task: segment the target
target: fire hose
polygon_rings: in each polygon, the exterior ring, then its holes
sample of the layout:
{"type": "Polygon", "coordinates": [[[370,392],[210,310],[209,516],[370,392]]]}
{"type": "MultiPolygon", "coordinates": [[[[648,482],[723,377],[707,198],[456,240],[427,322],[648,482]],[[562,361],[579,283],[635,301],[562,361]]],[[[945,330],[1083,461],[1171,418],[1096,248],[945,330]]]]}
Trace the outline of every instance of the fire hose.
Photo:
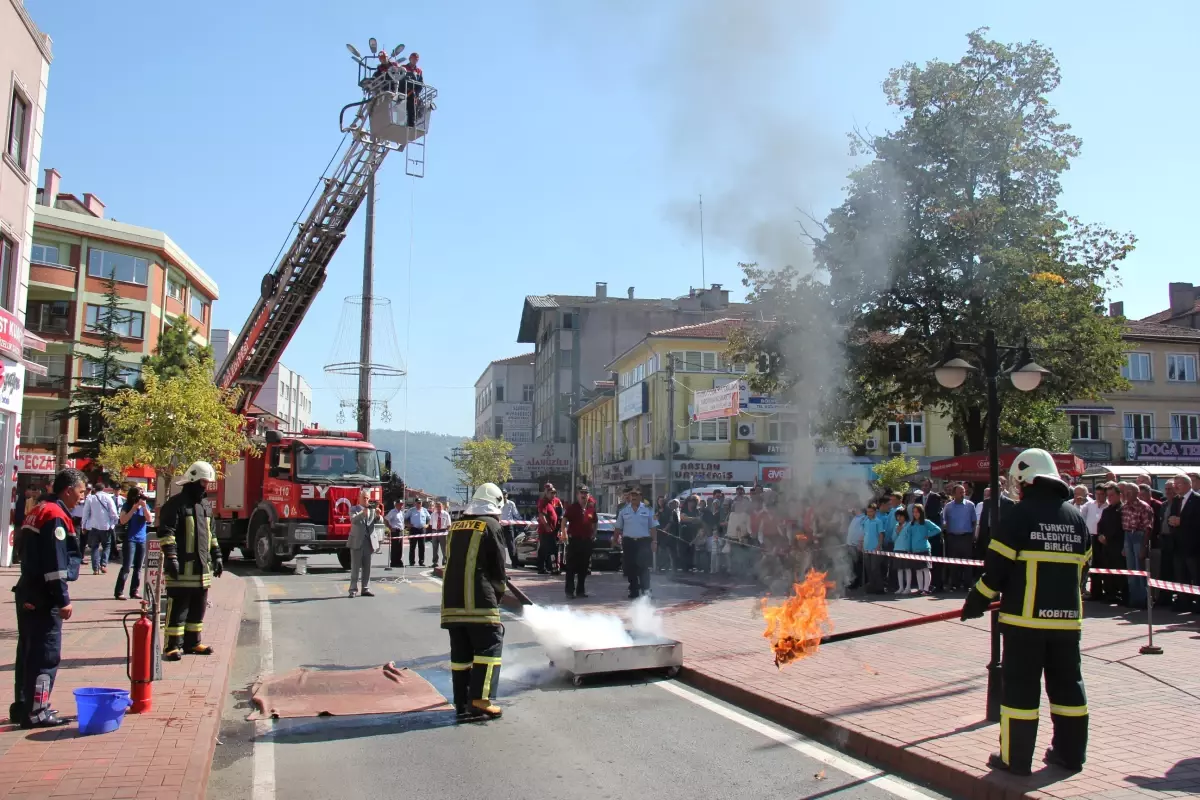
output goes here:
{"type": "MultiPolygon", "coordinates": [[[[821,637],[820,641],[822,645],[911,627],[943,621],[950,621],[960,618],[962,610],[953,610],[930,615],[926,615],[884,624],[853,630],[830,634],[821,637]]],[[[999,603],[993,603],[984,611],[990,611],[999,608],[999,603]]]]}

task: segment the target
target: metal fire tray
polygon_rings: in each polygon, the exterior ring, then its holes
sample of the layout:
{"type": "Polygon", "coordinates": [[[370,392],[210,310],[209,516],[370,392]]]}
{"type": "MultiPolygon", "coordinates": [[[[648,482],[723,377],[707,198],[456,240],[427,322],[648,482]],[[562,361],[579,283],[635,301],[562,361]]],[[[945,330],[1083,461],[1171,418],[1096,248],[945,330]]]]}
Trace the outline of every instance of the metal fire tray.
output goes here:
{"type": "Polygon", "coordinates": [[[569,649],[551,654],[551,665],[556,666],[572,674],[572,681],[575,686],[581,686],[586,676],[641,670],[664,670],[669,678],[677,675],[683,663],[682,642],[665,638],[636,640],[633,644],[599,649],[569,649]]]}

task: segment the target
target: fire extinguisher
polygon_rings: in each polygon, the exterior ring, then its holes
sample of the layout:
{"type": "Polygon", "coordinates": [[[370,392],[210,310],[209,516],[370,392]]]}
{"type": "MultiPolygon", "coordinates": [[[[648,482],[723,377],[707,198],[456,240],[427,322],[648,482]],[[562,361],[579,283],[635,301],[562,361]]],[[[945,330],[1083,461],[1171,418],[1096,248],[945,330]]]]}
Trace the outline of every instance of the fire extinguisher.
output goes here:
{"type": "Polygon", "coordinates": [[[152,642],[153,626],[148,614],[148,604],[143,601],[141,610],[125,614],[123,621],[127,638],[127,675],[131,682],[131,696],[132,704],[128,713],[144,713],[152,710],[152,642]],[[128,618],[135,615],[139,617],[133,626],[132,635],[128,626],[128,618]]]}

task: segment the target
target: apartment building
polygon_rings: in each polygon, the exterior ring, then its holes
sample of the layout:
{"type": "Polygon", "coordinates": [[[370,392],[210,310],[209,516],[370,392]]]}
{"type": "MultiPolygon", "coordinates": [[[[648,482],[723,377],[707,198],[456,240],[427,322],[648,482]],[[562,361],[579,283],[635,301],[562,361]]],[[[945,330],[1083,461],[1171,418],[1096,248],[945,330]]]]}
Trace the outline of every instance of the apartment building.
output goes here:
{"type": "Polygon", "coordinates": [[[529,353],[509,358],[492,361],[475,382],[475,420],[474,433],[476,439],[503,438],[517,446],[529,444],[532,440],[532,424],[535,353],[529,353]]]}
{"type": "MultiPolygon", "coordinates": [[[[24,402],[24,387],[28,377],[42,368],[27,363],[27,354],[45,346],[37,336],[28,334],[24,327],[34,223],[34,211],[52,50],[50,37],[38,29],[21,0],[0,1],[0,73],[4,76],[2,112],[4,139],[0,162],[0,497],[15,497],[15,471],[23,461],[17,447],[24,402]]],[[[0,533],[9,531],[11,502],[0,502],[0,533]]],[[[0,566],[7,566],[11,560],[9,536],[0,536],[0,566]]]]}
{"type": "MultiPolygon", "coordinates": [[[[269,427],[286,432],[297,433],[311,426],[313,416],[311,387],[303,375],[280,363],[270,373],[255,400],[253,411],[255,415],[266,414],[278,421],[272,421],[269,427]]],[[[213,329],[211,339],[215,365],[219,366],[227,356],[233,337],[229,329],[213,329]]]]}
{"type": "Polygon", "coordinates": [[[140,376],[142,359],[153,352],[165,327],[185,320],[194,330],[197,343],[208,344],[212,318],[212,304],[218,297],[217,285],[166,233],[106,218],[106,205],[94,194],[79,196],[61,191],[61,176],[56,170],[47,168],[34,213],[26,317],[28,330],[47,341],[45,352],[31,356],[46,372],[30,379],[26,386],[21,432],[21,452],[46,463],[48,456],[64,459],[70,442],[89,438],[87,425],[59,418],[73,391],[85,391],[99,382],[93,364],[80,357],[80,352],[98,353],[100,341],[94,332],[103,315],[107,279],[115,277],[124,317],[117,327],[127,352],[119,357],[123,367],[120,380],[132,386],[140,376]]]}

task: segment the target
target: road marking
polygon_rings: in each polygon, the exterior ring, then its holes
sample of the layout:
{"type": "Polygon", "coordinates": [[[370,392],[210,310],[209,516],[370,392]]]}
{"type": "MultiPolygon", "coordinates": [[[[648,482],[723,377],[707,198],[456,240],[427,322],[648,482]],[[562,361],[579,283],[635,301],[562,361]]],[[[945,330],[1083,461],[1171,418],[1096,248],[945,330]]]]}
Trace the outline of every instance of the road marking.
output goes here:
{"type": "Polygon", "coordinates": [[[652,684],[679,697],[786,746],[827,766],[839,770],[854,779],[871,785],[905,800],[933,800],[933,796],[906,782],[887,775],[867,765],[810,742],[803,740],[792,734],[763,723],[735,710],[714,702],[696,692],[669,681],[659,681],[652,684]]]}
{"type": "MultiPolygon", "coordinates": [[[[253,779],[252,800],[274,800],[276,793],[276,783],[274,749],[274,742],[272,736],[272,719],[264,719],[255,721],[255,737],[253,745],[253,779]]],[[[271,606],[269,602],[259,603],[260,659],[259,676],[261,680],[273,674],[273,640],[271,606]]],[[[264,600],[268,597],[269,589],[260,577],[255,576],[253,579],[259,598],[264,600]]]]}
{"type": "Polygon", "coordinates": [[[422,592],[440,594],[441,590],[438,586],[433,585],[430,583],[422,583],[418,582],[411,585],[422,592]]]}

